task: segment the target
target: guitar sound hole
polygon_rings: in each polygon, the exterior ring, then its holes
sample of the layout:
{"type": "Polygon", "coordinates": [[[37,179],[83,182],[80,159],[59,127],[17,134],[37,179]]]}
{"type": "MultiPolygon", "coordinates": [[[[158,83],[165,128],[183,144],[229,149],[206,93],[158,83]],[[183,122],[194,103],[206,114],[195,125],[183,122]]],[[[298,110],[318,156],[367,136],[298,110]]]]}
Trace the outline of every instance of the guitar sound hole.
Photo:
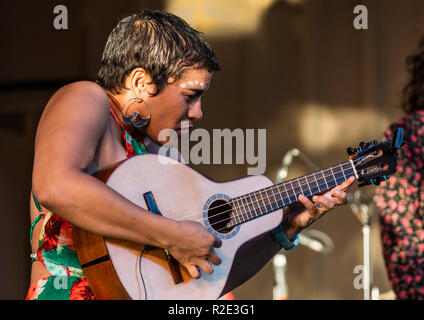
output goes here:
{"type": "Polygon", "coordinates": [[[224,233],[225,234],[231,232],[234,228],[234,226],[231,226],[232,220],[232,211],[233,209],[231,205],[228,201],[220,199],[212,202],[208,210],[208,220],[210,224],[214,230],[220,233],[224,233]]]}

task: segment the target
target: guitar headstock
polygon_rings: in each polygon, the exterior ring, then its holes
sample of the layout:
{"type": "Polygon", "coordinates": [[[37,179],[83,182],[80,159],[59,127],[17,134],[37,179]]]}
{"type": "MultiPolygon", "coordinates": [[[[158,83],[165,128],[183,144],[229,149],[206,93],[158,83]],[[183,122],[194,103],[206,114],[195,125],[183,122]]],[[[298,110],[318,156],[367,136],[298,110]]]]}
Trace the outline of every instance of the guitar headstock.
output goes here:
{"type": "Polygon", "coordinates": [[[360,187],[371,184],[380,184],[380,182],[388,179],[390,175],[396,171],[398,150],[404,143],[402,128],[396,128],[394,131],[391,139],[384,142],[379,142],[375,140],[367,143],[361,142],[357,148],[348,148],[347,151],[349,155],[356,172],[360,187]]]}

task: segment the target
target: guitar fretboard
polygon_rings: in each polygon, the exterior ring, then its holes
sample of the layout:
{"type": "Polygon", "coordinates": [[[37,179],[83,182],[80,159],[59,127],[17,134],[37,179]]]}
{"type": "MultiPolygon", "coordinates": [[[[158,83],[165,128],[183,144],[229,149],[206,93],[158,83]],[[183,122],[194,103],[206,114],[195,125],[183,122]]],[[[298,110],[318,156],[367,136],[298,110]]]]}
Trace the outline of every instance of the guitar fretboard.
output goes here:
{"type": "Polygon", "coordinates": [[[227,227],[231,227],[240,224],[285,207],[298,201],[298,196],[302,194],[307,197],[311,197],[329,190],[342,183],[355,174],[351,162],[347,161],[338,165],[298,178],[252,192],[232,199],[231,203],[233,207],[233,213],[230,222],[227,227]]]}

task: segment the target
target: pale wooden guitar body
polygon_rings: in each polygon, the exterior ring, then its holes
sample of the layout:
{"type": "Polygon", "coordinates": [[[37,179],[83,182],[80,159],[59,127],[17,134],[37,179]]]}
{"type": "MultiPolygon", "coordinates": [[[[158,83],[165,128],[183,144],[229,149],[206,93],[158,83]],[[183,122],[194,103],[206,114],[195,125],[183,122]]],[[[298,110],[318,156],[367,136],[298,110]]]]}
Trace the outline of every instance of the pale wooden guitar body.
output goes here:
{"type": "MultiPolygon", "coordinates": [[[[123,241],[107,239],[90,233],[74,226],[74,239],[80,261],[89,284],[97,299],[120,299],[124,298],[139,299],[183,300],[188,299],[216,299],[252,277],[252,272],[245,272],[247,278],[238,274],[235,281],[229,277],[237,253],[242,245],[276,227],[281,223],[283,211],[280,209],[233,227],[230,232],[224,233],[215,231],[208,218],[207,209],[218,199],[230,199],[272,185],[270,179],[262,175],[252,176],[237,180],[223,183],[216,183],[206,178],[185,165],[167,158],[172,163],[165,165],[159,161],[160,155],[146,154],[133,157],[125,161],[114,170],[107,180],[107,185],[140,207],[148,209],[143,194],[150,191],[154,197],[158,208],[163,216],[176,220],[188,220],[197,221],[222,239],[222,247],[216,249],[223,262],[218,266],[214,266],[214,272],[210,275],[203,273],[199,280],[191,278],[186,270],[181,266],[184,282],[175,284],[170,272],[164,251],[159,248],[143,252],[144,246],[123,241]]],[[[237,269],[250,268],[256,272],[263,266],[241,266],[237,269]]]]}

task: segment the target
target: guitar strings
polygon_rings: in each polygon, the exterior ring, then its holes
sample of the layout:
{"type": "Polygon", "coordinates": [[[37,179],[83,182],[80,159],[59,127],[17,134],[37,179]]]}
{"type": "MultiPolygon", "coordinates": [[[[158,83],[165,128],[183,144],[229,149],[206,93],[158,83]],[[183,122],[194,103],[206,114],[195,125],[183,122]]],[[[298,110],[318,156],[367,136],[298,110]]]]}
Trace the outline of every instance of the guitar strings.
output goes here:
{"type": "MultiPolygon", "coordinates": [[[[351,170],[355,171],[352,166],[352,163],[356,166],[360,162],[365,160],[372,155],[361,156],[361,157],[357,159],[352,159],[352,162],[348,161],[322,170],[305,176],[296,178],[279,184],[264,188],[265,189],[270,189],[281,186],[284,186],[284,190],[287,194],[287,189],[284,185],[289,183],[297,182],[301,179],[314,175],[315,180],[318,182],[318,180],[323,179],[326,184],[325,179],[334,175],[332,168],[338,169],[339,167],[344,169],[340,172],[336,173],[337,174],[343,173],[345,170],[351,170]],[[316,179],[315,175],[320,173],[324,174],[322,178],[316,179]],[[323,173],[331,169],[331,174],[327,175],[323,173]],[[348,169],[343,168],[344,166],[348,166],[348,169]]],[[[186,216],[179,219],[178,221],[183,220],[203,214],[203,211],[197,213],[186,216]]],[[[310,186],[306,178],[306,184],[298,184],[298,187],[303,187],[306,185],[310,186]]],[[[227,205],[225,202],[224,204],[216,206],[214,209],[227,205]]],[[[248,193],[256,196],[256,193],[260,192],[260,190],[251,193],[248,193]]],[[[248,197],[246,195],[238,197],[248,197]]]]}
{"type": "MultiPolygon", "coordinates": [[[[323,174],[327,171],[331,170],[338,167],[342,168],[342,166],[351,165],[350,162],[348,162],[341,164],[319,171],[322,172],[323,176],[322,178],[314,179],[318,182],[317,186],[320,190],[320,186],[324,186],[328,187],[326,180],[326,178],[334,177],[341,174],[346,175],[344,174],[350,170],[353,172],[352,168],[348,169],[343,168],[343,170],[339,172],[332,172],[329,174],[323,174]],[[318,180],[322,180],[320,179],[324,179],[324,183],[319,184],[318,180]]],[[[274,190],[277,188],[282,187],[284,188],[283,192],[287,192],[290,188],[286,188],[286,184],[290,183],[292,184],[299,181],[308,176],[304,176],[298,178],[287,181],[283,183],[264,188],[265,189],[269,189],[265,191],[267,195],[269,193],[266,191],[273,191],[273,196],[262,197],[263,199],[267,199],[274,196],[274,190]]],[[[256,196],[260,190],[256,191],[248,194],[237,197],[230,199],[232,200],[240,198],[240,200],[246,200],[248,196],[256,196]]],[[[179,219],[178,221],[185,220],[189,218],[198,216],[203,214],[204,210],[196,213],[185,216],[179,219]]],[[[310,186],[308,181],[306,178],[306,183],[298,183],[296,188],[300,187],[302,189],[306,186],[310,186]]],[[[225,203],[214,207],[215,209],[229,204],[225,203]]],[[[225,213],[226,212],[222,212],[217,214],[210,217],[211,218],[217,215],[225,213]]],[[[280,195],[281,197],[281,192],[277,191],[280,195]]],[[[247,204],[242,207],[248,206],[247,204]]],[[[251,203],[253,202],[249,201],[251,203]]]]}
{"type": "MultiPolygon", "coordinates": [[[[255,211],[260,210],[264,208],[268,210],[266,205],[271,206],[271,212],[277,210],[282,208],[273,209],[272,204],[278,204],[278,201],[272,201],[268,204],[267,204],[263,201],[264,205],[260,204],[259,204],[259,200],[252,202],[250,203],[256,202],[260,206],[256,207],[255,206],[255,211]]],[[[232,216],[210,224],[211,226],[233,219],[236,217],[240,217],[240,216],[245,219],[246,218],[243,213],[241,213],[232,216]]],[[[230,226],[231,227],[233,227],[243,222],[245,222],[261,216],[262,215],[258,215],[256,216],[247,216],[248,219],[244,221],[237,222],[232,226],[230,226]]],[[[209,218],[218,216],[232,211],[236,212],[235,210],[231,209],[214,215],[210,217],[209,218]]],[[[243,205],[241,206],[233,208],[235,209],[239,209],[243,207],[244,208],[249,205],[243,205]]],[[[229,225],[223,228],[216,231],[220,231],[225,229],[229,227],[229,225]]],[[[283,207],[290,205],[290,201],[288,204],[283,207]]],[[[271,196],[267,198],[270,198],[274,196],[271,196]]],[[[290,197],[288,197],[288,200],[290,200],[290,197]]],[[[284,203],[286,201],[283,201],[283,205],[284,203]]],[[[286,200],[286,198],[283,199],[286,200]]],[[[299,201],[294,201],[297,202],[299,201]]]]}
{"type": "MultiPolygon", "coordinates": [[[[231,201],[240,198],[239,201],[247,200],[247,203],[241,205],[236,205],[235,209],[246,208],[247,206],[250,210],[250,205],[255,203],[259,203],[260,200],[248,200],[247,199],[247,194],[240,197],[232,198],[231,201]]],[[[268,192],[266,192],[267,196],[261,198],[264,200],[273,197],[277,194],[279,194],[281,199],[284,199],[283,203],[287,198],[290,202],[290,196],[286,197],[287,196],[282,196],[282,192],[278,191],[278,193],[273,193],[272,195],[268,195],[268,192]]],[[[184,220],[188,217],[198,217],[199,215],[203,215],[204,211],[179,219],[178,221],[184,220]]],[[[328,188],[324,192],[329,190],[334,187],[329,187],[325,180],[323,184],[317,184],[318,189],[324,186],[328,188]]],[[[208,217],[211,218],[233,211],[233,209],[228,210],[224,211],[208,217]]],[[[345,173],[340,172],[335,175],[343,174],[343,179],[347,180],[345,173]]],[[[215,209],[229,204],[224,202],[224,204],[217,206],[212,209],[215,209]]],[[[256,192],[253,192],[250,196],[252,199],[254,195],[256,199],[258,199],[256,196],[256,192]]],[[[303,187],[308,184],[299,184],[298,187],[303,187]]],[[[337,183],[342,177],[341,176],[335,179],[337,183]]],[[[288,196],[288,189],[284,188],[283,192],[285,191],[288,196]]],[[[350,173],[346,173],[350,176],[352,175],[353,171],[350,173]]],[[[292,187],[293,191],[295,189],[292,187]]],[[[236,202],[231,202],[234,204],[236,202]]],[[[241,216],[242,215],[236,215],[241,216]]],[[[275,188],[270,188],[273,189],[275,188]]],[[[198,221],[200,220],[195,220],[198,221]]]]}
{"type": "MultiPolygon", "coordinates": [[[[336,185],[338,184],[338,180],[343,177],[336,178],[336,175],[343,174],[345,181],[354,173],[353,169],[350,162],[346,162],[331,167],[326,169],[322,170],[324,181],[325,184],[328,189],[322,192],[327,191],[335,187],[328,187],[326,180],[324,179],[329,177],[323,174],[326,171],[331,170],[332,175],[335,179],[336,185]],[[350,165],[346,172],[345,169],[344,169],[339,172],[334,173],[332,168],[341,168],[346,165],[350,165]],[[346,173],[349,175],[346,179],[346,173]],[[351,170],[353,172],[347,172],[351,170]]],[[[291,190],[295,191],[293,186],[292,181],[295,182],[301,179],[305,178],[306,184],[299,184],[295,187],[301,187],[301,188],[307,185],[311,192],[311,189],[307,177],[316,174],[314,173],[309,175],[290,180],[286,182],[281,184],[268,187],[273,193],[271,196],[268,196],[268,190],[266,191],[267,197],[262,197],[262,201],[265,205],[265,209],[267,205],[263,200],[273,197],[276,199],[273,190],[274,188],[280,186],[278,185],[284,186],[284,191],[288,196],[287,198],[290,202],[291,198],[288,194],[287,189],[285,186],[289,181],[291,184],[291,190]]],[[[256,194],[261,190],[234,198],[230,199],[233,200],[240,198],[238,201],[246,200],[249,194],[251,198],[253,194],[257,200],[256,194]]],[[[233,209],[238,209],[243,208],[250,207],[250,204],[259,203],[260,200],[252,201],[248,199],[249,203],[241,206],[236,207],[233,209]]],[[[210,218],[227,213],[233,211],[232,209],[226,211],[218,213],[209,217],[210,218]]],[[[357,160],[358,163],[373,155],[366,155],[357,160]]],[[[286,198],[281,197],[281,193],[279,188],[278,188],[281,200],[283,200],[283,204],[285,202],[286,198]]],[[[244,218],[243,212],[240,209],[241,213],[232,217],[238,217],[242,216],[244,218]]],[[[211,226],[215,224],[220,223],[231,218],[226,219],[222,220],[215,223],[211,224],[211,226]]],[[[213,208],[215,209],[222,206],[227,205],[227,203],[220,205],[213,208]]],[[[318,189],[320,189],[320,186],[324,186],[324,184],[317,184],[318,189]]],[[[255,206],[255,210],[261,208],[261,204],[257,209],[255,206]]],[[[317,179],[315,178],[316,182],[322,178],[317,179]]],[[[274,202],[278,204],[278,201],[274,202]]],[[[202,215],[202,212],[198,213],[202,215]]],[[[196,216],[196,214],[190,216],[196,216]]],[[[249,218],[253,218],[251,217],[247,216],[249,218]]],[[[294,201],[293,203],[298,201],[294,201]]],[[[234,224],[236,225],[240,223],[234,224]]],[[[251,220],[249,219],[246,221],[251,220]]],[[[317,187],[312,187],[315,188],[317,187]]],[[[266,189],[268,188],[263,188],[266,189]]],[[[271,208],[272,210],[272,205],[271,208]]]]}
{"type": "MultiPolygon", "coordinates": [[[[232,200],[239,198],[243,200],[247,199],[247,196],[254,196],[263,190],[266,192],[269,191],[273,191],[272,189],[283,187],[285,192],[290,189],[285,186],[289,183],[292,184],[298,182],[302,179],[309,176],[305,176],[290,180],[280,184],[270,186],[244,195],[233,198],[232,200]]],[[[324,179],[324,184],[317,184],[318,188],[325,185],[328,187],[326,182],[326,178],[333,176],[334,178],[334,172],[328,175],[324,174],[324,172],[329,170],[334,167],[332,167],[324,170],[321,170],[323,174],[323,178],[318,178],[317,180],[315,176],[316,183],[319,180],[324,179]]],[[[203,211],[197,213],[188,215],[179,219],[184,220],[193,217],[197,216],[203,213],[203,211]]],[[[308,180],[306,178],[306,183],[301,183],[296,186],[296,188],[302,188],[308,185],[309,186],[308,180]]],[[[227,205],[226,203],[214,207],[214,209],[227,205]]],[[[335,173],[337,175],[343,172],[344,168],[342,171],[335,173]]],[[[344,165],[351,164],[349,163],[344,163],[344,165]]],[[[336,168],[342,165],[337,165],[336,168]]],[[[281,194],[278,190],[277,192],[281,194]]],[[[290,188],[293,189],[293,186],[290,188]]]]}
{"type": "MultiPolygon", "coordinates": [[[[208,218],[216,217],[227,213],[233,211],[237,209],[249,207],[250,210],[250,204],[254,204],[255,203],[260,205],[257,207],[255,207],[255,211],[262,208],[266,207],[266,204],[264,200],[263,202],[265,205],[259,204],[260,199],[255,201],[251,201],[248,205],[237,206],[233,208],[216,214],[209,217],[208,218]]],[[[243,213],[241,211],[241,214],[237,214],[231,217],[223,219],[219,221],[212,223],[211,226],[221,223],[227,220],[229,220],[233,218],[243,216],[241,217],[245,218],[243,213]]],[[[343,173],[343,177],[336,178],[336,182],[341,179],[346,179],[345,181],[347,180],[345,175],[343,173]]],[[[281,197],[283,204],[287,198],[290,201],[290,197],[281,197]]],[[[262,198],[264,199],[268,199],[272,197],[276,199],[274,193],[272,196],[264,197],[262,198]]],[[[247,218],[249,218],[249,219],[245,221],[252,220],[252,216],[247,218]]],[[[272,201],[269,203],[278,203],[278,201],[276,202],[272,202],[272,201]]],[[[200,221],[204,219],[197,220],[197,219],[194,221],[200,221]]],[[[318,186],[324,186],[324,184],[322,184],[318,186]]],[[[291,203],[289,201],[289,204],[285,205],[286,206],[290,204],[291,203]]],[[[272,211],[279,210],[277,209],[276,209],[272,211]]],[[[238,223],[233,226],[240,224],[238,223]]],[[[253,218],[259,217],[257,216],[253,218]]],[[[297,201],[292,202],[293,203],[297,201]]],[[[220,206],[215,207],[216,208],[220,206]]]]}
{"type": "MultiPolygon", "coordinates": [[[[288,189],[284,186],[289,183],[293,184],[294,182],[298,182],[305,177],[306,184],[299,184],[296,186],[301,188],[307,185],[310,188],[308,180],[306,177],[312,176],[313,175],[317,183],[319,179],[324,179],[325,185],[328,187],[326,182],[326,178],[333,176],[335,179],[335,174],[345,173],[344,169],[345,170],[352,170],[352,172],[356,172],[355,166],[359,163],[363,161],[372,156],[372,154],[368,154],[358,158],[350,159],[349,161],[335,165],[333,166],[305,176],[296,178],[279,184],[268,187],[261,189],[269,189],[265,191],[266,194],[268,190],[281,186],[283,187],[286,194],[288,189]],[[339,172],[334,173],[332,168],[340,168],[343,169],[339,172]],[[318,173],[322,173],[323,177],[316,179],[315,175],[320,174],[318,173]],[[331,174],[326,175],[326,174],[330,169],[331,174]],[[348,166],[348,169],[343,168],[344,166],[348,166]]],[[[185,220],[192,217],[196,217],[203,214],[204,210],[199,212],[185,216],[177,220],[178,221],[185,220]]],[[[246,197],[250,194],[254,195],[256,198],[256,194],[261,191],[257,189],[257,191],[249,193],[249,194],[233,198],[234,199],[241,197],[240,200],[243,200],[244,196],[246,200],[246,197]]],[[[228,211],[216,214],[209,217],[210,218],[230,211],[232,210],[228,210],[228,211]]],[[[214,207],[214,209],[227,205],[226,203],[214,207]]],[[[269,197],[265,197],[265,199],[272,197],[270,195],[269,197]]],[[[318,185],[316,186],[323,186],[324,184],[318,185]]],[[[327,191],[332,188],[329,187],[327,191]]],[[[248,206],[247,204],[242,207],[248,206]]],[[[293,191],[294,189],[292,184],[293,191]]],[[[274,197],[274,191],[273,194],[274,197]]],[[[252,201],[249,202],[252,203],[252,201]]]]}

